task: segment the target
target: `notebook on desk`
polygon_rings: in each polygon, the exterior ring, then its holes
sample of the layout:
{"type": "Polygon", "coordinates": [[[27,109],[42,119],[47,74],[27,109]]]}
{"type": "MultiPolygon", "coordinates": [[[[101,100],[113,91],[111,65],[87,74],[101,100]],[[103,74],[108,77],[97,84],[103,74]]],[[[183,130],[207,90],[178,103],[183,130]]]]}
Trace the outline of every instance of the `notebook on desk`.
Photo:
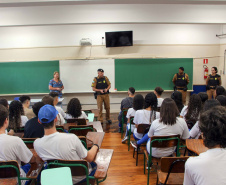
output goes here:
{"type": "Polygon", "coordinates": [[[88,113],[88,118],[89,122],[93,122],[94,118],[94,113],[88,113]]]}

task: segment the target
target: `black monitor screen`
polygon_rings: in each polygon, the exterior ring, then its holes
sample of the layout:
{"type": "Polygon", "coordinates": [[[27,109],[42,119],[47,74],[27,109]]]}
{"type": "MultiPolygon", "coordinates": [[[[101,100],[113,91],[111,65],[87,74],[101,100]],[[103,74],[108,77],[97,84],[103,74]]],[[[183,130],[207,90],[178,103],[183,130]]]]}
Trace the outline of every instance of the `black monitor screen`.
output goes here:
{"type": "Polygon", "coordinates": [[[117,32],[105,32],[106,43],[106,47],[113,47],[128,46],[132,46],[133,44],[133,31],[119,31],[117,32]]]}

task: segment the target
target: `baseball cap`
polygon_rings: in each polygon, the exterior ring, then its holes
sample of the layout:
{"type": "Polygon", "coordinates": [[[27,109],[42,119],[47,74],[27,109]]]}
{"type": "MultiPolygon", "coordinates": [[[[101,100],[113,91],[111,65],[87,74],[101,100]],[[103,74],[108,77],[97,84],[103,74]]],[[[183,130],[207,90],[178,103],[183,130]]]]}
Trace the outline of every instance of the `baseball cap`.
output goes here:
{"type": "Polygon", "coordinates": [[[180,67],[179,70],[180,68],[183,72],[184,71],[184,67],[180,67]]]}
{"type": "Polygon", "coordinates": [[[99,69],[96,71],[100,72],[104,72],[104,70],[103,69],[99,69]]]}
{"type": "Polygon", "coordinates": [[[39,110],[38,117],[41,123],[49,123],[53,121],[56,117],[58,113],[58,112],[55,108],[54,106],[47,104],[45,105],[39,110]]]}

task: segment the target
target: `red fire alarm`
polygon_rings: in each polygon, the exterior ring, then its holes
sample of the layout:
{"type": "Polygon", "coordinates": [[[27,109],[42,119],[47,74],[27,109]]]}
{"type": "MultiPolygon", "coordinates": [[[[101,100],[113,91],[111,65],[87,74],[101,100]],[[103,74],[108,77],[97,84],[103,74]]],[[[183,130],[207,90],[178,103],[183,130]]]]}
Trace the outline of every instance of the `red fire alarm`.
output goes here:
{"type": "Polygon", "coordinates": [[[208,59],[203,59],[203,64],[208,64],[208,59]]]}

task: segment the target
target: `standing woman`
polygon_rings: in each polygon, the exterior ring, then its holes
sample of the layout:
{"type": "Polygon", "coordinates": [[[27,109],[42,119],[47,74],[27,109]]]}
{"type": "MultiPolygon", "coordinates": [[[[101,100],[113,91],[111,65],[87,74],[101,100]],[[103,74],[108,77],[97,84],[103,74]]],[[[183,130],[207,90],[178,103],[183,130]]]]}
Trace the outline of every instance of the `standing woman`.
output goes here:
{"type": "Polygon", "coordinates": [[[208,97],[208,99],[212,99],[212,95],[215,100],[216,97],[216,91],[215,91],[217,87],[217,86],[221,86],[221,76],[217,74],[218,70],[217,71],[217,67],[212,67],[211,70],[212,74],[209,75],[206,80],[206,86],[208,97]]]}
{"type": "Polygon", "coordinates": [[[59,95],[59,97],[62,97],[62,91],[64,88],[63,84],[59,77],[59,72],[57,71],[55,71],[53,75],[55,77],[51,80],[50,80],[49,84],[49,88],[50,92],[57,92],[59,95]]]}

